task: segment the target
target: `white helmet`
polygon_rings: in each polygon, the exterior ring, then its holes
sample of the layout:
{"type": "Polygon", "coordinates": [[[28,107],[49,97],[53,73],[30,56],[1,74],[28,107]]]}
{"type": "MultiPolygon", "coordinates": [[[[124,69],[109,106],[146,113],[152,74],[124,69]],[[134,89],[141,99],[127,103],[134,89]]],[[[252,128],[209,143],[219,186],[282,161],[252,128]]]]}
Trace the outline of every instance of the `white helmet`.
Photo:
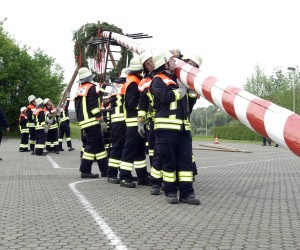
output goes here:
{"type": "Polygon", "coordinates": [[[143,65],[145,62],[146,61],[153,56],[152,54],[146,51],[145,51],[140,55],[139,59],[141,64],[143,65]]]}
{"type": "Polygon", "coordinates": [[[131,60],[127,71],[126,71],[127,73],[131,71],[142,71],[143,69],[143,67],[141,63],[140,62],[139,57],[134,56],[131,60]]]}
{"type": "Polygon", "coordinates": [[[124,68],[124,70],[123,68],[119,77],[120,78],[126,78],[128,74],[126,73],[129,69],[128,68],[124,68]]]}
{"type": "Polygon", "coordinates": [[[26,107],[21,107],[20,111],[21,113],[26,110],[26,107]]]}
{"type": "Polygon", "coordinates": [[[91,71],[87,68],[85,67],[81,67],[83,68],[80,68],[78,72],[79,80],[85,79],[86,78],[92,76],[92,75],[91,71]]]}
{"type": "Polygon", "coordinates": [[[29,103],[30,103],[36,99],[37,98],[33,95],[30,95],[28,98],[29,103]]]}
{"type": "Polygon", "coordinates": [[[37,98],[36,101],[36,106],[38,106],[42,104],[43,104],[43,100],[41,98],[37,98]]]}
{"type": "Polygon", "coordinates": [[[194,54],[186,56],[186,59],[191,60],[197,64],[199,68],[201,66],[202,62],[202,58],[197,54],[194,54]]]}
{"type": "Polygon", "coordinates": [[[51,100],[49,98],[45,98],[43,102],[44,106],[45,105],[51,100]]]}
{"type": "Polygon", "coordinates": [[[171,57],[172,59],[173,55],[171,52],[167,51],[163,51],[159,52],[152,57],[153,61],[155,65],[155,69],[156,69],[167,63],[170,59],[171,57]]]}

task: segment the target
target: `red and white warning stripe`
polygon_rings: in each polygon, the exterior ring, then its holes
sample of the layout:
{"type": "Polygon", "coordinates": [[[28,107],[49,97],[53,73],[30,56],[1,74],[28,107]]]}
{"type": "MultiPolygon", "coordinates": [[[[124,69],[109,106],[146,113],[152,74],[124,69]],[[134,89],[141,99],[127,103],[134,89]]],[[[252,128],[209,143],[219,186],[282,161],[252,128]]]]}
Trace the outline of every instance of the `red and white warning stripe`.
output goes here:
{"type": "MultiPolygon", "coordinates": [[[[217,78],[206,74],[200,70],[176,58],[177,69],[175,73],[178,79],[184,84],[218,107],[229,115],[238,120],[252,130],[260,134],[269,138],[280,145],[289,149],[300,157],[300,116],[289,110],[276,105],[269,101],[260,98],[244,90],[237,87],[228,85],[217,78]]],[[[111,33],[111,37],[120,44],[134,52],[140,54],[144,51],[149,49],[130,38],[116,33],[111,33]]],[[[110,32],[105,31],[101,34],[105,37],[109,39],[110,32]]]]}

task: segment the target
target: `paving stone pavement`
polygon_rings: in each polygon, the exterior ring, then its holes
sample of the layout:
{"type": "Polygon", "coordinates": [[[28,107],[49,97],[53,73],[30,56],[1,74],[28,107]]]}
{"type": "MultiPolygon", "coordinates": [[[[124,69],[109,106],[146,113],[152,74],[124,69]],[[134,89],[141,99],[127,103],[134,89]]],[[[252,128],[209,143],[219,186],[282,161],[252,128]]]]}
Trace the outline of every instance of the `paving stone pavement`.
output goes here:
{"type": "MultiPolygon", "coordinates": [[[[0,155],[3,159],[0,163],[0,249],[133,249],[203,249],[207,250],[222,249],[300,249],[300,158],[288,150],[281,147],[263,147],[259,144],[226,143],[219,139],[220,145],[228,146],[250,151],[252,153],[214,151],[193,149],[199,173],[194,183],[195,191],[202,203],[198,206],[183,204],[172,205],[167,203],[163,194],[156,196],[150,196],[150,187],[138,186],[134,190],[107,183],[106,178],[100,178],[95,180],[81,179],[79,171],[79,150],[82,143],[78,140],[72,140],[76,150],[71,152],[65,151],[58,155],[38,156],[18,152],[19,139],[4,139],[0,148],[0,155]]],[[[94,162],[93,172],[100,173],[94,162]]],[[[195,147],[200,143],[193,141],[195,147]]]]}

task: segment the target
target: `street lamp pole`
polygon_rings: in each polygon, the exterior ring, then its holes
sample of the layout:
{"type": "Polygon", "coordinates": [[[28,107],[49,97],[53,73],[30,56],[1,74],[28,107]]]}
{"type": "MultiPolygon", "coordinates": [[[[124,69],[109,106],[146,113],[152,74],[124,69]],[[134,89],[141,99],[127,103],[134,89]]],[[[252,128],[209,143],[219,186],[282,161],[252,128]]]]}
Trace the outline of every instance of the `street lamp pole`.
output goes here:
{"type": "Polygon", "coordinates": [[[296,110],[296,103],[295,88],[295,68],[293,67],[288,67],[288,70],[293,72],[293,80],[292,84],[293,90],[293,111],[295,114],[296,110]]]}

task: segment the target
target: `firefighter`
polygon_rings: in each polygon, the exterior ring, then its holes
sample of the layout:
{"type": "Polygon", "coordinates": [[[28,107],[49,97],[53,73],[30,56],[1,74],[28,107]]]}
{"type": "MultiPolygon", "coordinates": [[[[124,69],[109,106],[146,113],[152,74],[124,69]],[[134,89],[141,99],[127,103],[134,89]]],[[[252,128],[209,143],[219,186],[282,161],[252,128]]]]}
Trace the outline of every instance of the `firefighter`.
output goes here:
{"type": "Polygon", "coordinates": [[[37,108],[35,116],[35,126],[36,134],[35,151],[35,155],[39,156],[43,156],[47,155],[47,152],[44,152],[45,145],[46,139],[46,134],[48,131],[48,127],[45,121],[46,121],[46,117],[45,112],[43,106],[43,101],[41,98],[37,98],[36,101],[36,108],[37,108]]]}
{"type": "Polygon", "coordinates": [[[58,139],[59,147],[59,151],[64,151],[64,150],[62,146],[64,134],[66,136],[66,140],[67,146],[69,151],[72,151],[76,149],[72,147],[71,134],[69,116],[69,109],[68,109],[70,101],[70,92],[67,92],[67,101],[61,105],[59,116],[59,135],[58,139]]]}
{"type": "Polygon", "coordinates": [[[114,184],[120,184],[120,180],[118,177],[119,167],[121,160],[122,152],[125,142],[126,128],[124,108],[125,91],[127,72],[128,68],[123,68],[120,75],[114,82],[112,88],[113,88],[112,92],[109,97],[109,101],[111,106],[111,135],[112,137],[111,146],[108,164],[108,177],[107,182],[114,184]]]}
{"type": "Polygon", "coordinates": [[[31,151],[28,149],[29,135],[29,128],[27,127],[28,121],[28,119],[26,115],[26,107],[22,107],[20,110],[19,123],[19,127],[21,135],[21,140],[19,150],[19,152],[26,152],[31,151]]]}
{"type": "Polygon", "coordinates": [[[141,79],[140,75],[143,70],[143,66],[140,64],[139,57],[136,56],[131,59],[127,73],[125,88],[125,113],[126,115],[125,120],[127,128],[126,133],[125,144],[122,153],[120,165],[120,186],[124,187],[133,188],[137,187],[133,181],[132,172],[133,167],[135,168],[138,180],[139,185],[150,185],[149,174],[147,170],[145,148],[145,139],[140,136],[138,132],[138,106],[140,94],[138,87],[141,79]]]}
{"type": "Polygon", "coordinates": [[[141,137],[146,137],[147,142],[149,159],[151,167],[150,173],[151,191],[151,195],[156,195],[160,194],[161,182],[162,182],[161,175],[161,164],[157,154],[154,157],[155,151],[155,139],[154,122],[155,110],[153,106],[153,96],[150,91],[149,88],[153,77],[150,72],[156,68],[152,59],[152,54],[148,52],[145,52],[140,55],[140,61],[143,66],[144,70],[144,78],[141,80],[139,88],[140,92],[141,92],[139,101],[138,122],[138,131],[141,137]]]}
{"type": "Polygon", "coordinates": [[[192,143],[190,131],[190,126],[188,114],[188,100],[186,96],[186,86],[176,84],[176,78],[174,73],[176,66],[174,56],[168,51],[163,51],[152,56],[155,63],[155,69],[153,73],[155,76],[152,81],[149,89],[154,96],[154,108],[156,109],[154,125],[155,135],[156,151],[162,159],[162,171],[164,191],[168,203],[172,204],[176,204],[180,202],[196,205],[200,205],[200,200],[195,197],[193,185],[192,152],[192,143]],[[179,201],[178,198],[178,190],[179,192],[179,201]]]}
{"type": "Polygon", "coordinates": [[[35,102],[36,98],[33,94],[28,97],[29,105],[26,110],[26,115],[28,119],[27,127],[29,128],[29,139],[30,151],[31,151],[33,155],[35,151],[36,131],[35,130],[35,120],[36,104],[35,102]]]}
{"type": "Polygon", "coordinates": [[[48,126],[48,131],[46,137],[46,150],[49,152],[54,152],[55,154],[59,154],[58,139],[58,118],[59,116],[58,111],[52,102],[49,98],[45,98],[43,102],[44,104],[44,109],[46,117],[46,123],[48,126]]]}
{"type": "Polygon", "coordinates": [[[100,174],[95,174],[91,173],[93,161],[96,160],[98,164],[99,169],[101,173],[101,177],[107,177],[107,170],[108,164],[107,157],[107,153],[105,149],[103,137],[102,133],[107,129],[107,126],[102,115],[101,110],[101,101],[100,94],[96,90],[97,83],[93,82],[93,76],[90,70],[85,67],[79,68],[78,74],[80,83],[81,83],[76,95],[75,99],[75,108],[77,119],[79,123],[81,130],[84,130],[83,134],[85,135],[86,139],[86,143],[82,157],[80,166],[81,178],[98,178],[100,174]]]}

